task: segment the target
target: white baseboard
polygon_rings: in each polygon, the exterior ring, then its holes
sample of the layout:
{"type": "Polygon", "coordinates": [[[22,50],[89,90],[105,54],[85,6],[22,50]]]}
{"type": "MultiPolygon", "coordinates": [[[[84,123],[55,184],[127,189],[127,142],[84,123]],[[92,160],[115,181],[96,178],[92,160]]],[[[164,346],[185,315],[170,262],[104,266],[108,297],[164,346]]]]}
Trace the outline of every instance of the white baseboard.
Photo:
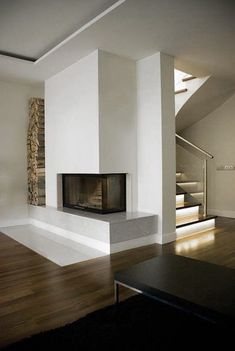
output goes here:
{"type": "Polygon", "coordinates": [[[176,232],[171,232],[173,233],[168,233],[162,234],[158,233],[156,236],[156,243],[162,245],[176,240],[176,232]]]}
{"type": "Polygon", "coordinates": [[[3,227],[8,227],[20,225],[26,225],[30,223],[30,219],[28,218],[21,218],[23,219],[10,220],[6,220],[0,221],[0,228],[3,227]]]}
{"type": "Polygon", "coordinates": [[[102,242],[91,238],[89,237],[78,234],[71,231],[66,230],[56,226],[51,225],[41,221],[31,218],[30,219],[30,224],[31,224],[42,229],[46,230],[63,237],[74,241],[83,245],[88,246],[105,253],[108,254],[110,253],[110,247],[109,243],[102,242]]]}
{"type": "Polygon", "coordinates": [[[174,231],[175,232],[163,234],[162,237],[162,244],[164,244],[175,241],[176,239],[176,232],[174,231]]]}
{"type": "Polygon", "coordinates": [[[235,211],[222,210],[212,209],[208,209],[208,214],[213,215],[224,217],[233,218],[235,218],[235,211]]]}
{"type": "Polygon", "coordinates": [[[119,243],[115,243],[111,244],[111,248],[110,253],[114,253],[126,250],[133,249],[139,247],[150,245],[156,243],[157,243],[157,234],[153,234],[155,235],[151,235],[130,240],[121,242],[119,243]]]}
{"type": "Polygon", "coordinates": [[[135,239],[130,240],[119,243],[111,244],[111,253],[119,252],[120,251],[127,250],[143,246],[145,246],[153,244],[158,244],[162,245],[176,240],[176,232],[172,232],[174,233],[160,234],[159,233],[155,234],[146,236],[135,239]]]}

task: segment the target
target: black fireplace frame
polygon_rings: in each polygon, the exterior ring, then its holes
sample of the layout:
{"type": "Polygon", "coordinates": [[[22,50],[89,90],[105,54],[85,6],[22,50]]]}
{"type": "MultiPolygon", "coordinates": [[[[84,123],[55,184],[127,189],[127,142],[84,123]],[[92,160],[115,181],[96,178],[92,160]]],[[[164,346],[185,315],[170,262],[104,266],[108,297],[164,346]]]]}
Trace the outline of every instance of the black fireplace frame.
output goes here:
{"type": "MultiPolygon", "coordinates": [[[[120,212],[125,212],[126,210],[126,173],[105,173],[101,174],[97,173],[88,174],[82,173],[65,173],[63,174],[62,175],[62,185],[63,207],[84,211],[91,212],[99,214],[106,214],[120,212]],[[98,177],[103,179],[113,175],[117,175],[125,177],[123,192],[124,199],[125,199],[123,208],[121,209],[111,209],[113,210],[97,209],[93,208],[84,206],[76,206],[65,203],[65,181],[64,181],[66,176],[73,176],[71,177],[83,176],[96,178],[98,177]]],[[[102,183],[102,188],[103,186],[103,181],[102,183]]]]}

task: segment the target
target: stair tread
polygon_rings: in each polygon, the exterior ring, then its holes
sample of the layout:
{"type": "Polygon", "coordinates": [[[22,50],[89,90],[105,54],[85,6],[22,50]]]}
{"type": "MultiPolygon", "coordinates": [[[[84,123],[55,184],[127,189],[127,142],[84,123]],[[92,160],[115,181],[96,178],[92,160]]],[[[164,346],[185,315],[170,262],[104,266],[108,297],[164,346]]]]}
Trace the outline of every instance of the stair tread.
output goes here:
{"type": "Polygon", "coordinates": [[[198,78],[194,76],[189,76],[184,78],[183,77],[182,82],[184,82],[198,78]]]}
{"type": "Polygon", "coordinates": [[[186,193],[188,192],[183,189],[178,185],[177,184],[176,182],[176,195],[181,195],[188,194],[186,193]]]}
{"type": "Polygon", "coordinates": [[[216,217],[218,216],[210,215],[205,216],[201,215],[202,216],[198,216],[198,218],[195,218],[190,221],[186,219],[185,219],[181,221],[176,224],[176,228],[178,228],[194,224],[198,223],[212,219],[218,218],[216,217]]]}
{"type": "Polygon", "coordinates": [[[182,203],[184,204],[180,204],[176,205],[176,210],[187,208],[199,206],[203,205],[199,202],[192,202],[194,203],[187,202],[182,203]]]}
{"type": "Polygon", "coordinates": [[[182,195],[187,194],[187,192],[182,190],[176,190],[176,195],[182,195]]]}
{"type": "Polygon", "coordinates": [[[183,93],[188,91],[188,89],[184,88],[185,89],[180,89],[175,91],[175,94],[178,94],[183,93]]]}
{"type": "Polygon", "coordinates": [[[196,180],[180,180],[175,182],[178,184],[179,183],[180,185],[180,183],[184,184],[191,183],[200,183],[200,181],[196,180]]]}

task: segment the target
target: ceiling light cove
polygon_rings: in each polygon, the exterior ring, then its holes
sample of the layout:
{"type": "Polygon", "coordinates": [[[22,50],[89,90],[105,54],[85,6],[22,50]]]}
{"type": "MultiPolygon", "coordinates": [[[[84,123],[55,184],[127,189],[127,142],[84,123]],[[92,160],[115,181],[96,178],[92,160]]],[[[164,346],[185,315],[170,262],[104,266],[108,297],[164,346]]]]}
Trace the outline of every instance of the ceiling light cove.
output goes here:
{"type": "Polygon", "coordinates": [[[15,2],[10,2],[7,0],[1,0],[0,25],[0,30],[1,34],[0,41],[0,55],[14,59],[28,62],[37,63],[43,60],[59,48],[97,22],[116,8],[122,4],[127,0],[81,0],[73,1],[75,0],[46,1],[43,6],[38,0],[19,0],[15,2]]]}
{"type": "Polygon", "coordinates": [[[37,59],[35,58],[25,56],[13,53],[7,52],[0,50],[0,55],[2,56],[9,57],[15,59],[26,61],[34,63],[37,59]]]}

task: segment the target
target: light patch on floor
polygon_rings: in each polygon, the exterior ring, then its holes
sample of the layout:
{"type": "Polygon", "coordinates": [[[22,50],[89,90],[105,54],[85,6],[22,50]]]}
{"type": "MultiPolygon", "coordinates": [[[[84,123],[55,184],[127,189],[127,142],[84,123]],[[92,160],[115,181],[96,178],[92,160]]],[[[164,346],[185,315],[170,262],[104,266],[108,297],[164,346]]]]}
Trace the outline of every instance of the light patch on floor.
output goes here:
{"type": "Polygon", "coordinates": [[[53,233],[39,228],[35,226],[31,225],[17,225],[19,226],[4,227],[0,228],[0,232],[6,235],[53,262],[61,266],[65,266],[76,263],[92,259],[103,256],[105,256],[105,253],[75,242],[53,233]]]}

